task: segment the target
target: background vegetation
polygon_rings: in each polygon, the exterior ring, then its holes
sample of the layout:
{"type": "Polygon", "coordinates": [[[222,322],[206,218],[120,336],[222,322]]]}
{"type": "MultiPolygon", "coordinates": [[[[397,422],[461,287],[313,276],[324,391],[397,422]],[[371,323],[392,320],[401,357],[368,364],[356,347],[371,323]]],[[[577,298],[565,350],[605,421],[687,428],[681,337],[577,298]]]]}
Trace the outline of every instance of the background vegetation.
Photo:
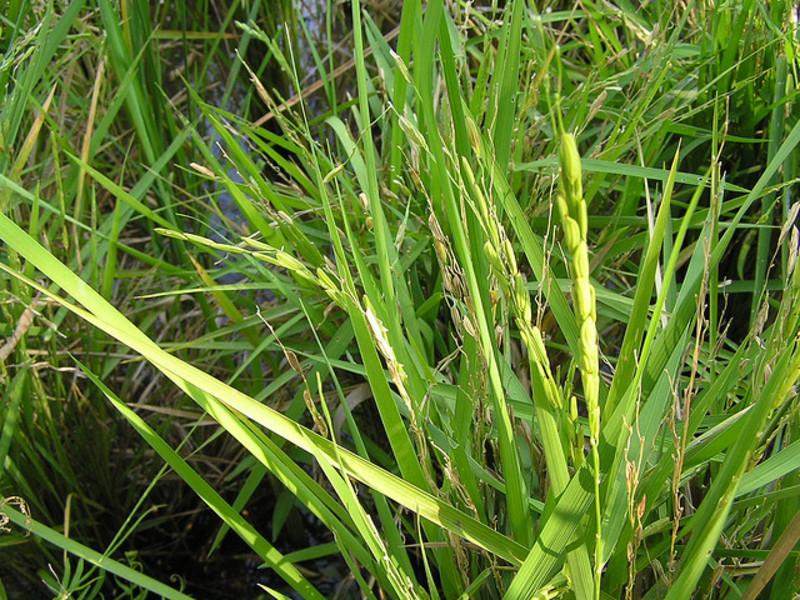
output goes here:
{"type": "Polygon", "coordinates": [[[800,468],[798,211],[797,6],[777,0],[608,2],[316,1],[6,1],[0,4],[0,390],[0,598],[669,598],[791,598],[799,586],[800,468]]]}

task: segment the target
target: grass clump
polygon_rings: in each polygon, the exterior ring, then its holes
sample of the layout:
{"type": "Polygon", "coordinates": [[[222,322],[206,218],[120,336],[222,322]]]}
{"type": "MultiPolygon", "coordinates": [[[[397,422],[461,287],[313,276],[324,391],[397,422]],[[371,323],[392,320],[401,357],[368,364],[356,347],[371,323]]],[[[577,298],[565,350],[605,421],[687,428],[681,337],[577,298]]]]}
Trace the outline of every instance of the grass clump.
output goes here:
{"type": "Polygon", "coordinates": [[[211,597],[209,573],[187,572],[185,586],[167,583],[180,544],[202,546],[203,556],[220,557],[231,546],[267,570],[250,569],[245,597],[488,598],[783,598],[796,587],[799,345],[796,205],[792,203],[800,135],[795,106],[796,29],[784,3],[753,2],[714,9],[701,3],[538,5],[513,0],[505,6],[411,1],[379,21],[377,5],[326,6],[325,20],[310,28],[303,4],[232,8],[211,25],[178,2],[174,7],[78,2],[38,14],[29,4],[4,21],[5,60],[16,66],[2,106],[3,144],[19,152],[0,161],[5,329],[2,375],[6,387],[0,448],[6,562],[0,580],[44,582],[59,597],[211,597]],[[178,56],[186,69],[170,83],[164,63],[178,56]],[[77,75],[69,68],[77,56],[94,67],[77,75]]]}

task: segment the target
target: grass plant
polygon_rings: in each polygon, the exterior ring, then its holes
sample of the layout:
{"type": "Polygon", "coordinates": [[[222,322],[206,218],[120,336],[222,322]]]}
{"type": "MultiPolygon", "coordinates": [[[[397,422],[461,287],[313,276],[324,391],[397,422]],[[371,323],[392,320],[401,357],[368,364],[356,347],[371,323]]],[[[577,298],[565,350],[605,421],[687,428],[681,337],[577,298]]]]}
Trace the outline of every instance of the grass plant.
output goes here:
{"type": "Polygon", "coordinates": [[[49,5],[12,1],[2,16],[0,86],[0,281],[0,382],[0,597],[212,598],[228,563],[170,581],[182,562],[212,561],[234,546],[252,562],[245,586],[218,591],[248,598],[585,599],[789,598],[798,587],[800,299],[796,189],[800,123],[796,109],[798,32],[794,8],[780,1],[607,3],[466,2],[324,3],[324,19],[314,23],[304,2],[152,3],[77,0],[49,5]],[[180,560],[178,546],[202,548],[180,560]]]}

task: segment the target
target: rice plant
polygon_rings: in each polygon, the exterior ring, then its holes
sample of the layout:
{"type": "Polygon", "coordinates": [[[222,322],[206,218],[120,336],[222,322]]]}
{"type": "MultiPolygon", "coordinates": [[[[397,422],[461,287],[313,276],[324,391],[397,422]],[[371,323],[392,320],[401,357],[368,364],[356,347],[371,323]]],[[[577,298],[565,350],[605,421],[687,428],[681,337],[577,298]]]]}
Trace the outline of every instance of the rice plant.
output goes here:
{"type": "Polygon", "coordinates": [[[239,593],[249,598],[790,598],[798,586],[798,377],[800,373],[797,203],[796,14],[783,3],[525,3],[432,2],[319,4],[320,22],[305,3],[247,3],[218,12],[214,23],[185,3],[155,5],[97,0],[41,9],[22,3],[3,20],[3,83],[0,224],[3,252],[3,423],[0,440],[1,579],[56,597],[212,597],[211,581],[227,569],[189,573],[179,585],[165,577],[175,543],[201,546],[204,557],[221,557],[234,536],[256,572],[239,593]]]}

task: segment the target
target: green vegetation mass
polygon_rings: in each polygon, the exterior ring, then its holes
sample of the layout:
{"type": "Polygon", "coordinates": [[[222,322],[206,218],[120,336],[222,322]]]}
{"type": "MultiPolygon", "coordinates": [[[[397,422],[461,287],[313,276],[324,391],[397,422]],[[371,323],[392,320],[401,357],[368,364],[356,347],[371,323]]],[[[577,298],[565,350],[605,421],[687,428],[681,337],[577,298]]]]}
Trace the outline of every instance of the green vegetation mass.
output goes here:
{"type": "Polygon", "coordinates": [[[481,0],[197,0],[4,0],[0,13],[0,598],[117,599],[342,598],[430,600],[791,599],[800,588],[800,285],[798,217],[800,32],[797,5],[783,0],[481,0]]]}

